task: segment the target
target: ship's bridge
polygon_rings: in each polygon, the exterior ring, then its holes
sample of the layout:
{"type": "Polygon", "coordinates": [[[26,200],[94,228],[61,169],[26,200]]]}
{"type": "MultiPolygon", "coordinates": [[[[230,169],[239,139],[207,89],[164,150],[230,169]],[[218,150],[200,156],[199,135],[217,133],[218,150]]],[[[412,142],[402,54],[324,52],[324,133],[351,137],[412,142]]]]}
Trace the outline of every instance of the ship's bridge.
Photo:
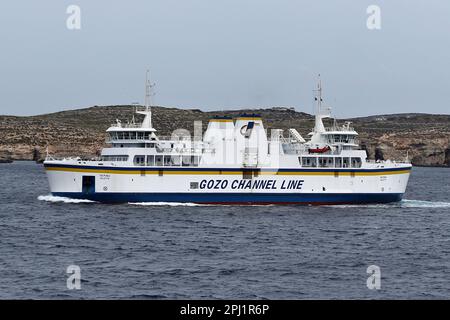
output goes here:
{"type": "Polygon", "coordinates": [[[156,141],[157,137],[154,132],[156,131],[155,129],[143,128],[138,127],[134,128],[128,127],[110,127],[107,131],[108,136],[106,142],[110,143],[119,142],[127,142],[131,143],[156,141]]]}
{"type": "Polygon", "coordinates": [[[357,139],[358,133],[350,126],[351,122],[347,122],[341,126],[334,125],[331,127],[326,128],[322,131],[317,133],[313,132],[309,133],[310,136],[316,136],[315,143],[321,141],[322,144],[333,146],[340,146],[344,150],[350,150],[354,148],[358,147],[358,143],[357,139]],[[319,133],[320,137],[316,137],[319,133]]]}
{"type": "Polygon", "coordinates": [[[358,145],[357,139],[358,133],[350,126],[351,122],[347,122],[342,126],[335,126],[325,129],[327,130],[321,134],[325,137],[327,143],[331,145],[342,145],[350,147],[357,147],[358,145]]]}
{"type": "Polygon", "coordinates": [[[151,124],[151,110],[147,107],[143,110],[136,110],[136,112],[145,116],[144,121],[140,124],[136,124],[133,119],[130,123],[122,124],[121,120],[116,120],[116,123],[113,124],[106,130],[107,134],[106,143],[112,144],[112,147],[149,147],[153,148],[158,140],[158,138],[155,133],[156,131],[151,124]]]}

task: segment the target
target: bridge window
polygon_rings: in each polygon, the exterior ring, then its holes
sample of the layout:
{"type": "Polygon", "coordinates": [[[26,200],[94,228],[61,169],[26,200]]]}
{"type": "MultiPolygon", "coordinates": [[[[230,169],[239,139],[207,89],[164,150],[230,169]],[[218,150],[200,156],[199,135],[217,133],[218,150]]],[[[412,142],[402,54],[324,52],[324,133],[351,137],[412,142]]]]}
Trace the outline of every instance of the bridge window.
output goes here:
{"type": "Polygon", "coordinates": [[[335,167],[337,168],[341,168],[342,166],[342,158],[340,157],[336,157],[335,160],[335,167]]]}
{"type": "Polygon", "coordinates": [[[117,138],[117,133],[115,132],[111,132],[110,131],[109,136],[111,140],[116,140],[117,138]]]}

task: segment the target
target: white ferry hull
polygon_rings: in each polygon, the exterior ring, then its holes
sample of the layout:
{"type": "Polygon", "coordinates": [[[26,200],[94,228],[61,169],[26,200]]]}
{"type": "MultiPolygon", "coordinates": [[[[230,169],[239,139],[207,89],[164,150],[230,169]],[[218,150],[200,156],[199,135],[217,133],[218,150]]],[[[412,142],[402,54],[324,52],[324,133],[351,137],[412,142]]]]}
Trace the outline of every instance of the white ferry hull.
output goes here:
{"type": "Polygon", "coordinates": [[[302,204],[307,205],[334,204],[386,203],[400,201],[405,191],[411,170],[410,165],[374,169],[286,168],[275,169],[269,168],[248,169],[238,168],[198,168],[116,167],[60,164],[56,161],[45,161],[45,165],[52,195],[111,203],[142,202],[181,202],[211,204],[302,204]]]}

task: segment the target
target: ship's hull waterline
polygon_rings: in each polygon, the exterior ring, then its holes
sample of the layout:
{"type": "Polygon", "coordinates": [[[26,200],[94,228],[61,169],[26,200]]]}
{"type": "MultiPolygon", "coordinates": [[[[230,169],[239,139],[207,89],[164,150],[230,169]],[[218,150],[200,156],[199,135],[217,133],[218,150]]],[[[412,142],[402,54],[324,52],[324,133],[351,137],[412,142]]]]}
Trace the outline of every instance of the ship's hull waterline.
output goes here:
{"type": "Polygon", "coordinates": [[[65,165],[46,162],[45,166],[49,180],[51,193],[56,196],[90,200],[109,203],[146,202],[175,202],[179,203],[263,205],[280,204],[312,205],[386,203],[400,201],[405,191],[411,170],[411,166],[392,168],[370,169],[282,168],[278,169],[268,168],[249,169],[243,168],[204,168],[132,167],[118,167],[79,165],[65,165]]]}

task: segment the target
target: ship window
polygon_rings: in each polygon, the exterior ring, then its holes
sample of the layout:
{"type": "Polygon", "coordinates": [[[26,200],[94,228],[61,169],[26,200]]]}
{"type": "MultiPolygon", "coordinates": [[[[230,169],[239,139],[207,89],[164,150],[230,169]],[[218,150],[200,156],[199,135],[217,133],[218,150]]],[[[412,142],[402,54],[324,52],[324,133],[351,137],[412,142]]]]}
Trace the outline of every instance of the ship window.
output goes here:
{"type": "Polygon", "coordinates": [[[145,156],[143,155],[137,155],[134,157],[134,161],[133,161],[135,165],[144,165],[145,163],[145,156]]]}
{"type": "Polygon", "coordinates": [[[106,156],[101,156],[101,161],[127,161],[128,159],[128,155],[104,155],[106,156]]]}
{"type": "Polygon", "coordinates": [[[349,158],[345,158],[347,157],[343,158],[343,168],[348,168],[349,166],[349,158]]]}
{"type": "Polygon", "coordinates": [[[318,160],[319,167],[333,167],[333,158],[331,157],[319,157],[318,160]]]}
{"type": "Polygon", "coordinates": [[[199,185],[199,183],[197,182],[190,182],[190,189],[198,189],[199,185]]]}
{"type": "Polygon", "coordinates": [[[144,139],[147,140],[149,139],[149,132],[145,132],[143,133],[144,135],[144,139]]]}
{"type": "Polygon", "coordinates": [[[138,140],[142,140],[144,137],[144,133],[142,132],[137,132],[137,138],[138,140]]]}
{"type": "Polygon", "coordinates": [[[351,158],[351,166],[354,168],[360,168],[362,164],[361,159],[362,158],[351,158]]]}
{"type": "Polygon", "coordinates": [[[333,158],[331,157],[319,157],[318,160],[318,166],[321,167],[333,167],[333,158]]]}
{"type": "Polygon", "coordinates": [[[171,165],[178,166],[180,166],[180,156],[178,155],[174,155],[176,156],[171,156],[171,165]]]}
{"type": "Polygon", "coordinates": [[[193,164],[194,166],[198,166],[200,161],[201,157],[197,156],[193,156],[193,164]]]}
{"type": "Polygon", "coordinates": [[[163,164],[163,156],[161,155],[156,155],[155,158],[155,162],[156,166],[162,166],[163,164]]]}
{"type": "Polygon", "coordinates": [[[154,166],[155,162],[155,158],[154,155],[148,155],[147,158],[147,165],[150,166],[154,166]]]}
{"type": "Polygon", "coordinates": [[[318,159],[318,166],[320,167],[324,167],[325,165],[324,166],[325,160],[326,159],[321,157],[319,158],[318,159]]]}
{"type": "Polygon", "coordinates": [[[317,158],[315,157],[302,157],[302,166],[305,167],[316,167],[317,165],[317,158]]]}
{"type": "Polygon", "coordinates": [[[340,157],[336,157],[335,160],[335,167],[337,168],[341,168],[342,166],[342,158],[340,157]]]}
{"type": "Polygon", "coordinates": [[[173,165],[171,163],[171,156],[167,155],[165,156],[164,157],[164,166],[169,166],[173,165]]]}
{"type": "Polygon", "coordinates": [[[327,160],[327,167],[334,167],[334,158],[332,157],[328,157],[327,160]]]}
{"type": "Polygon", "coordinates": [[[192,156],[182,156],[182,166],[190,166],[192,164],[191,157],[192,156]]]}

